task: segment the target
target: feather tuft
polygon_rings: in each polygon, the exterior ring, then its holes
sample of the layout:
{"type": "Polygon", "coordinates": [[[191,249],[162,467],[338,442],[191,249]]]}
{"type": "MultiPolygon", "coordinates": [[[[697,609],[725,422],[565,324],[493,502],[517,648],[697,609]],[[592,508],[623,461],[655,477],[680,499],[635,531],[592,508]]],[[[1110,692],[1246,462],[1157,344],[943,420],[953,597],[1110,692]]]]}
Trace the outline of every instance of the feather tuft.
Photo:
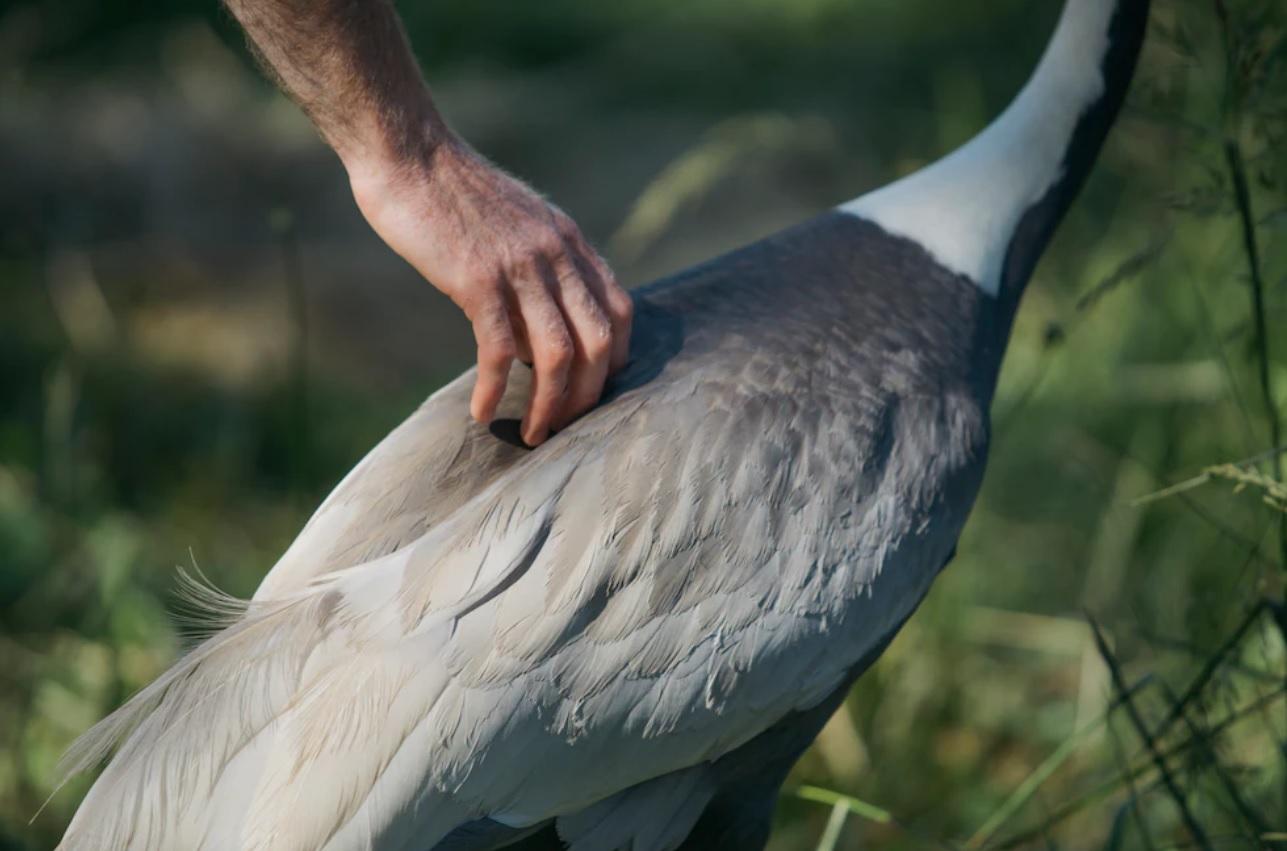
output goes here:
{"type": "Polygon", "coordinates": [[[181,566],[177,567],[176,586],[173,593],[175,605],[171,615],[181,634],[193,644],[210,637],[235,623],[245,615],[251,605],[249,601],[228,593],[217,587],[203,572],[194,560],[191,571],[181,566]]]}

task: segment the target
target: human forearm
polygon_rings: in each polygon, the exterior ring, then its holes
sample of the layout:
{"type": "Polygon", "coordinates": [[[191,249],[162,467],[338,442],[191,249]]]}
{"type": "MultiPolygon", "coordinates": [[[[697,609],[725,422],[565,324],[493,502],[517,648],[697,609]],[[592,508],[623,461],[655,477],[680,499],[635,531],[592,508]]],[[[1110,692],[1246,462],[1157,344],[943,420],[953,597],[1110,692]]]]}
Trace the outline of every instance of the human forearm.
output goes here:
{"type": "Polygon", "coordinates": [[[404,168],[429,161],[435,147],[448,138],[449,132],[431,99],[393,6],[386,0],[225,0],[227,6],[243,27],[258,58],[285,91],[306,112],[351,173],[394,167],[404,168]]]}
{"type": "Polygon", "coordinates": [[[534,446],[597,402],[608,373],[626,362],[633,303],[571,219],[518,180],[500,171],[451,134],[432,102],[390,0],[225,0],[266,66],[289,95],[300,104],[344,162],[356,202],[370,225],[385,242],[463,310],[473,325],[478,348],[478,372],[471,407],[474,418],[486,422],[495,414],[515,358],[533,364],[534,381],[521,433],[534,446]]]}

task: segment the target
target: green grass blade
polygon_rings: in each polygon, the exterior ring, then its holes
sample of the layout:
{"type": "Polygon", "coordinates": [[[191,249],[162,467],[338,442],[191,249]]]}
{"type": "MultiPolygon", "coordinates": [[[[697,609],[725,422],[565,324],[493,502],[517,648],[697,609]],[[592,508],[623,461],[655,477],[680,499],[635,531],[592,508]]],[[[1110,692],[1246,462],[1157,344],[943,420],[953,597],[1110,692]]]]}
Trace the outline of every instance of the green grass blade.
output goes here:
{"type": "Polygon", "coordinates": [[[823,833],[816,847],[816,851],[835,851],[840,836],[846,819],[849,813],[848,807],[844,801],[837,801],[834,805],[823,833]]]}
{"type": "MultiPolygon", "coordinates": [[[[965,843],[965,849],[979,849],[1013,816],[1026,805],[1040,787],[1074,752],[1079,742],[1084,736],[1105,724],[1119,700],[1115,700],[1106,711],[1071,734],[1044,760],[1026,778],[984,822],[965,843]]],[[[1129,689],[1129,693],[1135,693],[1148,683],[1147,677],[1129,689]]]]}
{"type": "Polygon", "coordinates": [[[851,813],[866,820],[886,825],[894,820],[892,814],[877,806],[853,797],[820,787],[809,785],[803,785],[793,790],[792,794],[799,799],[835,806],[842,805],[851,813]]]}

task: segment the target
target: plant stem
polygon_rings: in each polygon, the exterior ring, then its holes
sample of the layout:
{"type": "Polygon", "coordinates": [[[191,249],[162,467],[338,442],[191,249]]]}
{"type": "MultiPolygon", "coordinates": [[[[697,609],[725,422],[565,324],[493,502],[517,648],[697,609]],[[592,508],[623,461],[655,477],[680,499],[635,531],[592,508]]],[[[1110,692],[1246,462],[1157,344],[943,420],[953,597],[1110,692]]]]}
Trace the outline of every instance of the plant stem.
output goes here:
{"type": "Polygon", "coordinates": [[[1171,773],[1153,735],[1128,694],[1126,682],[1119,665],[1097,623],[1093,618],[1088,618],[1096,645],[1109,671],[1115,690],[1124,697],[1123,707],[1144,744],[1165,787],[1176,806],[1193,840],[1205,851],[1213,851],[1205,832],[1189,807],[1184,793],[1171,773]]]}
{"type": "MultiPolygon", "coordinates": [[[[1102,800],[1120,789],[1126,778],[1137,779],[1155,767],[1150,755],[1145,760],[1129,770],[1125,776],[1121,774],[1058,806],[1037,827],[1025,829],[1006,838],[997,843],[986,846],[987,851],[1007,851],[1021,847],[1040,837],[1044,831],[1080,812],[1092,804],[1102,800]]],[[[1262,711],[1283,698],[1287,691],[1279,688],[1242,706],[1205,730],[1209,738],[1216,737],[1239,721],[1256,712],[1262,711]]],[[[1162,757],[1167,761],[1184,755],[1197,746],[1196,742],[1189,740],[1175,745],[1162,752],[1162,757]]]]}
{"type": "MultiPolygon", "coordinates": [[[[1224,141],[1224,152],[1233,186],[1241,226],[1244,248],[1247,258],[1256,338],[1258,377],[1269,423],[1271,447],[1276,449],[1282,444],[1282,425],[1272,392],[1270,373],[1267,326],[1264,293],[1265,286],[1260,266],[1259,249],[1255,226],[1255,221],[1241,148],[1236,139],[1231,136],[1224,141]]],[[[1282,453],[1274,452],[1271,457],[1275,479],[1282,481],[1282,453]]],[[[1287,557],[1283,566],[1287,567],[1287,557]]]]}

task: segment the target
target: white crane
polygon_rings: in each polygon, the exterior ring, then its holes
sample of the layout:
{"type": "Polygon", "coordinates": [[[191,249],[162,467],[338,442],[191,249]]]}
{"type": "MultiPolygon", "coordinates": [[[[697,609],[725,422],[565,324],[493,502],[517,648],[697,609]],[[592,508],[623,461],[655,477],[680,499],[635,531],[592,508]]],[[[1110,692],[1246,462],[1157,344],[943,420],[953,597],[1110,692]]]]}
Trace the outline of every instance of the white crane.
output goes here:
{"type": "MultiPolygon", "coordinates": [[[[644,851],[762,847],[781,780],[855,681],[912,613],[951,553],[980,483],[989,439],[988,408],[1017,300],[1046,242],[1086,175],[1124,97],[1147,22],[1148,0],[1069,0],[1034,77],[1000,119],[960,150],[920,172],[796,227],[638,291],[632,360],[599,407],[533,451],[468,421],[469,373],[443,388],[377,446],[329,496],[247,605],[146,689],[85,736],[72,758],[83,766],[115,753],[68,828],[62,849],[262,849],[266,851],[488,849],[506,846],[644,851]]],[[[529,385],[518,366],[500,416],[517,416],[529,385]]]]}

